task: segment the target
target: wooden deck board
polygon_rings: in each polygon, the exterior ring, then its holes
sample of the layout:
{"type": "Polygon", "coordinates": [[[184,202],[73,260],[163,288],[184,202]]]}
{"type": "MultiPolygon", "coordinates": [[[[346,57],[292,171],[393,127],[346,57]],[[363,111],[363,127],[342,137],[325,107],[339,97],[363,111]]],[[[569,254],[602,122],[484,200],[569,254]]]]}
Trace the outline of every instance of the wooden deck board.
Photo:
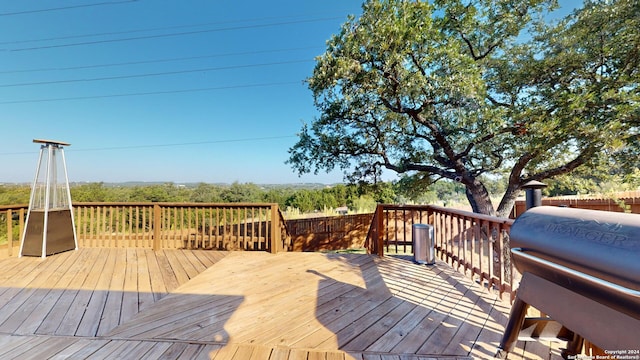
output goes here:
{"type": "MultiPolygon", "coordinates": [[[[173,270],[169,261],[166,256],[155,256],[157,262],[158,268],[157,267],[158,272],[161,276],[161,281],[167,293],[171,292],[178,287],[180,283],[176,275],[173,270]]],[[[163,255],[165,254],[165,251],[161,251],[163,255]]]]}
{"type": "MultiPolygon", "coordinates": [[[[64,271],[58,271],[58,268],[70,258],[61,256],[58,262],[52,262],[50,266],[45,269],[43,275],[30,282],[28,288],[24,289],[16,296],[11,299],[12,305],[16,306],[16,310],[0,325],[0,331],[3,332],[21,334],[28,334],[32,333],[42,320],[42,312],[38,310],[41,306],[46,309],[50,308],[50,302],[46,302],[41,304],[54,289],[47,289],[47,284],[55,284],[63,277],[64,271]]],[[[5,311],[0,312],[1,313],[8,313],[12,311],[5,307],[5,311]]],[[[73,258],[69,265],[73,266],[73,258]]]]}
{"type": "Polygon", "coordinates": [[[142,270],[138,271],[139,268],[142,263],[138,261],[137,254],[135,249],[126,249],[126,259],[125,274],[124,278],[122,303],[118,325],[127,321],[132,317],[139,312],[139,294],[143,292],[138,287],[139,279],[138,277],[142,270]]]}
{"type": "MultiPolygon", "coordinates": [[[[193,360],[202,359],[209,359],[208,352],[211,350],[207,351],[205,349],[205,345],[199,344],[189,344],[178,357],[173,359],[195,359],[193,360]]],[[[220,345],[216,345],[214,346],[220,347],[220,345]]],[[[168,360],[170,358],[166,357],[168,360]]]]}
{"type": "Polygon", "coordinates": [[[13,285],[14,287],[5,292],[2,299],[4,305],[0,310],[0,331],[12,333],[20,324],[33,310],[42,296],[42,291],[38,290],[51,279],[53,280],[59,272],[56,271],[57,267],[61,265],[68,256],[63,255],[49,262],[42,262],[38,267],[40,271],[33,271],[33,275],[24,277],[24,286],[13,285]],[[40,276],[35,275],[39,272],[40,276]],[[35,300],[31,301],[34,297],[35,300]]]}
{"type": "Polygon", "coordinates": [[[81,291],[81,294],[87,294],[87,300],[86,310],[80,320],[77,328],[76,335],[81,336],[95,336],[101,327],[103,333],[107,324],[117,324],[117,320],[113,318],[119,318],[119,308],[116,315],[114,307],[118,297],[121,302],[122,290],[122,283],[124,279],[123,273],[120,269],[124,268],[123,249],[116,249],[110,252],[102,272],[100,273],[92,291],[81,291]]]}
{"type": "Polygon", "coordinates": [[[149,276],[151,288],[152,289],[153,301],[154,302],[159,300],[166,295],[169,291],[166,286],[164,280],[157,258],[156,254],[152,252],[145,251],[146,259],[146,264],[148,268],[149,272],[149,276]]]}
{"type": "Polygon", "coordinates": [[[153,347],[152,347],[142,356],[141,356],[137,358],[141,360],[145,359],[152,360],[156,360],[160,358],[173,344],[172,343],[164,342],[158,342],[160,343],[155,343],[153,347]]]}
{"type": "Polygon", "coordinates": [[[80,339],[69,343],[68,346],[54,354],[50,353],[48,355],[48,360],[64,360],[72,358],[73,355],[77,353],[82,349],[88,346],[95,340],[87,339],[80,339]]]}
{"type": "MultiPolygon", "coordinates": [[[[61,289],[62,291],[56,302],[47,314],[35,332],[37,334],[56,334],[64,319],[63,316],[68,313],[73,304],[80,289],[83,285],[91,272],[97,272],[101,271],[104,260],[100,260],[106,256],[106,249],[105,252],[99,252],[97,260],[87,256],[89,253],[78,253],[79,261],[75,262],[82,265],[77,268],[73,268],[68,271],[68,275],[71,279],[67,285],[61,289]]],[[[68,331],[66,334],[74,335],[76,326],[72,331],[68,331]]],[[[77,313],[81,310],[76,309],[77,313]]]]}
{"type": "Polygon", "coordinates": [[[113,340],[104,344],[90,354],[92,358],[98,359],[103,358],[103,359],[112,358],[123,358],[123,354],[129,347],[133,347],[138,344],[134,342],[125,341],[121,340],[113,340]]]}
{"type": "MultiPolygon", "coordinates": [[[[0,337],[0,358],[6,358],[10,357],[14,350],[19,349],[23,345],[28,342],[32,340],[32,337],[26,336],[19,336],[5,335],[0,337]]],[[[46,340],[46,338],[41,338],[38,340],[42,341],[46,340]]],[[[22,355],[21,351],[18,355],[22,355]]]]}
{"type": "Polygon", "coordinates": [[[153,293],[150,270],[146,253],[140,249],[136,249],[136,256],[138,263],[138,285],[137,283],[138,290],[138,312],[146,308],[155,302],[155,299],[153,293]]]}
{"type": "Polygon", "coordinates": [[[159,359],[157,360],[164,359],[179,359],[183,353],[189,346],[189,344],[185,343],[174,343],[156,359],[159,359]]]}
{"type": "Polygon", "coordinates": [[[186,270],[191,268],[188,265],[183,263],[178,259],[178,255],[175,251],[167,250],[162,250],[163,253],[167,261],[166,269],[172,273],[175,277],[177,282],[174,288],[181,284],[188,282],[190,278],[189,274],[190,273],[186,270]]]}
{"type": "MultiPolygon", "coordinates": [[[[195,250],[119,249],[82,249],[53,256],[45,260],[29,258],[0,260],[0,296],[0,357],[5,358],[24,358],[27,354],[58,359],[97,359],[123,357],[158,359],[192,358],[197,359],[287,360],[292,359],[362,359],[391,360],[491,358],[508,316],[509,306],[444,263],[429,267],[415,264],[406,258],[349,254],[230,252],[195,250]]],[[[555,353],[543,344],[519,348],[521,359],[553,358],[555,353]]]]}
{"type": "Polygon", "coordinates": [[[65,263],[65,266],[69,266],[69,271],[60,272],[60,275],[58,280],[52,287],[37,306],[38,309],[46,309],[46,311],[34,311],[19,327],[15,333],[20,334],[32,334],[37,332],[49,314],[56,306],[60,299],[74,280],[73,274],[78,273],[85,266],[86,258],[75,256],[65,263]]]}

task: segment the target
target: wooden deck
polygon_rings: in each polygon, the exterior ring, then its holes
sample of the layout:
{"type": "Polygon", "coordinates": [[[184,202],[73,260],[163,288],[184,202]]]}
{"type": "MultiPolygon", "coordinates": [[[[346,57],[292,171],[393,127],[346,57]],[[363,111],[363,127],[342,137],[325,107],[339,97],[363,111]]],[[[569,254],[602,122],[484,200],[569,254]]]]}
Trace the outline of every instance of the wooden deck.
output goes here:
{"type": "MultiPolygon", "coordinates": [[[[508,317],[509,306],[441,262],[432,267],[416,265],[406,258],[347,254],[234,252],[168,250],[155,252],[141,249],[81,249],[46,258],[12,258],[0,260],[0,359],[256,359],[355,359],[370,360],[492,358],[508,317]]],[[[559,355],[542,344],[526,343],[510,359],[553,359],[559,355]]]]}

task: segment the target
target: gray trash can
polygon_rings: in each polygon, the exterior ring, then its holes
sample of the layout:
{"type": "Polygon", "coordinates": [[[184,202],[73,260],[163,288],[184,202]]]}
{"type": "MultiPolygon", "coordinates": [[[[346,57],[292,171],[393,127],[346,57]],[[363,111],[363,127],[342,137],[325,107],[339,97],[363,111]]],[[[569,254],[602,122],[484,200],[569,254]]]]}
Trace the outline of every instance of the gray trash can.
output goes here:
{"type": "Polygon", "coordinates": [[[424,224],[412,224],[412,242],[414,253],[414,261],[419,264],[428,264],[430,265],[435,263],[434,233],[434,228],[432,225],[424,224]]]}

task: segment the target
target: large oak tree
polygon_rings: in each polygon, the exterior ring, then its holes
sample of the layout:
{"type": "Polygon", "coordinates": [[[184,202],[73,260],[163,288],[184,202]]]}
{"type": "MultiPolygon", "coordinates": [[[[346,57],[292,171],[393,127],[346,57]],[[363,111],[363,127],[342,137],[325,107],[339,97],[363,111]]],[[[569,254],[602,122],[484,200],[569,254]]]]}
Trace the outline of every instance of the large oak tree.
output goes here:
{"type": "Polygon", "coordinates": [[[555,23],[545,23],[542,16],[556,5],[550,0],[439,0],[433,1],[371,0],[365,2],[360,18],[350,17],[338,33],[327,42],[326,52],[318,58],[313,74],[307,81],[321,116],[301,129],[298,142],[291,148],[288,162],[300,173],[341,168],[349,180],[377,181],[383,169],[436,181],[444,178],[465,184],[467,197],[474,212],[502,216],[510,212],[523,184],[531,180],[542,180],[563,174],[624,149],[629,140],[637,139],[639,106],[640,11],[637,0],[597,2],[586,1],[584,8],[555,23]],[[483,175],[504,174],[509,180],[504,196],[496,208],[482,180],[483,175]]]}

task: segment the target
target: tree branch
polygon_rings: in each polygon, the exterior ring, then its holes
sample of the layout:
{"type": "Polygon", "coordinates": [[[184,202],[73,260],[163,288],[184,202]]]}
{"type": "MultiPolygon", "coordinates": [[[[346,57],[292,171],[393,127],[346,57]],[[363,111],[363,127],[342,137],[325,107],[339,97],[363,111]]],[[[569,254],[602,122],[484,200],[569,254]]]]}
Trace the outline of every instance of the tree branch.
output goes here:
{"type": "Polygon", "coordinates": [[[533,180],[538,180],[538,181],[560,175],[570,172],[580,166],[586,163],[587,160],[596,153],[596,149],[593,147],[588,147],[581,152],[576,158],[564,165],[535,174],[529,177],[526,181],[533,180]]]}

